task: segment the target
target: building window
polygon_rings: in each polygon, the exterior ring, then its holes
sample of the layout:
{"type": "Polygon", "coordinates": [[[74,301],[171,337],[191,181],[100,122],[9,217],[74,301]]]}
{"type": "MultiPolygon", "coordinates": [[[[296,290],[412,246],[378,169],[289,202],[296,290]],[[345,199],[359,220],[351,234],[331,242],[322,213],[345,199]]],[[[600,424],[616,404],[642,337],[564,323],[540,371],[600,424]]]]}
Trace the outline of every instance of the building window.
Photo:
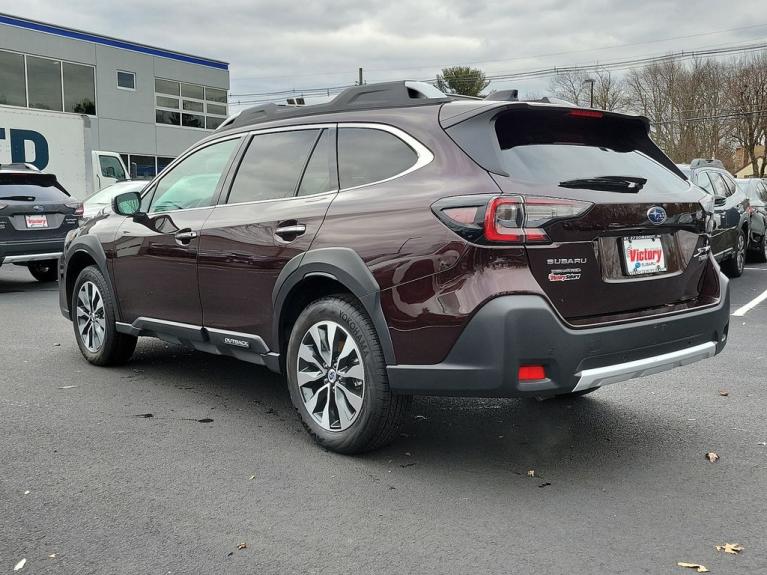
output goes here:
{"type": "Polygon", "coordinates": [[[95,70],[93,66],[83,65],[46,58],[0,51],[0,104],[92,115],[96,115],[95,78],[95,70]]]}
{"type": "Polygon", "coordinates": [[[29,107],[46,110],[63,111],[61,67],[61,62],[48,59],[26,56],[29,94],[29,107]]]}
{"type": "Polygon", "coordinates": [[[0,51],[0,104],[4,105],[19,106],[27,107],[24,56],[21,54],[0,51]]]}
{"type": "Polygon", "coordinates": [[[159,157],[141,155],[127,154],[120,154],[123,161],[128,168],[131,179],[151,179],[169,165],[176,158],[170,157],[159,157]]]}
{"type": "Polygon", "coordinates": [[[63,62],[63,73],[64,99],[65,111],[82,114],[96,115],[94,68],[87,66],[63,62]]]}
{"type": "Polygon", "coordinates": [[[155,81],[156,123],[195,128],[212,130],[216,128],[226,119],[227,111],[227,91],[203,86],[156,78],[155,81]]]}
{"type": "Polygon", "coordinates": [[[131,72],[117,70],[117,87],[121,89],[130,90],[135,91],[135,73],[131,72]]]}

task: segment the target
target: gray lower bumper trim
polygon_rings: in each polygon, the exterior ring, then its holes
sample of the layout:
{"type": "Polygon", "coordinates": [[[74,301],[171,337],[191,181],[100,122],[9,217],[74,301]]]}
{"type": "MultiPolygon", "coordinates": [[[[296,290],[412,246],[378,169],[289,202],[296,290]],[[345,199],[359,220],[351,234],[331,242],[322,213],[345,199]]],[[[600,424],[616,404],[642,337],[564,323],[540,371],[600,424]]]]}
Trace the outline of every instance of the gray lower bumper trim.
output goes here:
{"type": "Polygon", "coordinates": [[[574,392],[628,380],[665,371],[715,356],[717,344],[713,341],[688,348],[665,354],[650,357],[638,360],[591,369],[584,370],[576,374],[579,379],[577,384],[572,391],[574,392]]]}
{"type": "Polygon", "coordinates": [[[10,255],[3,258],[1,263],[21,263],[34,261],[57,260],[62,254],[62,252],[50,252],[52,253],[34,254],[30,254],[10,255]]]}

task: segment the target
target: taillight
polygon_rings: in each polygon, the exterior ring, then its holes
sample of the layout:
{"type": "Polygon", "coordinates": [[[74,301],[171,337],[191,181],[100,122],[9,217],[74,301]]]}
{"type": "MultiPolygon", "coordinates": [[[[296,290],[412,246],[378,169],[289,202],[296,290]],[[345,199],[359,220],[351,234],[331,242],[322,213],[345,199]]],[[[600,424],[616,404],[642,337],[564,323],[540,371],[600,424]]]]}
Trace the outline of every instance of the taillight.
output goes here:
{"type": "Polygon", "coordinates": [[[536,381],[546,379],[545,368],[541,365],[521,365],[518,370],[518,379],[520,382],[531,381],[536,381]]]}
{"type": "Polygon", "coordinates": [[[589,118],[596,119],[603,118],[604,115],[603,112],[593,110],[585,109],[572,109],[569,113],[570,117],[589,118]]]}
{"type": "Polygon", "coordinates": [[[466,239],[476,243],[490,243],[523,244],[546,243],[550,240],[543,227],[554,220],[566,219],[582,215],[594,204],[589,202],[560,198],[508,195],[496,196],[474,196],[447,197],[432,204],[432,209],[441,221],[454,231],[466,239]]]}
{"type": "Polygon", "coordinates": [[[73,215],[82,216],[84,213],[84,208],[82,203],[78,202],[70,202],[65,204],[66,206],[75,210],[73,215]]]}

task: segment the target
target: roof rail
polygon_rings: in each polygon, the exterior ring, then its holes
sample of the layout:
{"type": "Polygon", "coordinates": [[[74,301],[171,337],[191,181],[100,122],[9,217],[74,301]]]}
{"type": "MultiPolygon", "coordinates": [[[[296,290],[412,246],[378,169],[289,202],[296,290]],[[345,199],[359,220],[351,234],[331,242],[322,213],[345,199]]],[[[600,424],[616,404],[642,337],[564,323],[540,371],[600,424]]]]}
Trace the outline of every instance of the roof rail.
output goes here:
{"type": "Polygon", "coordinates": [[[0,170],[13,171],[23,171],[40,172],[40,169],[34,165],[30,163],[14,162],[16,163],[0,164],[0,170]]]}
{"type": "Polygon", "coordinates": [[[330,102],[323,104],[296,106],[279,105],[271,103],[242,110],[238,115],[226,120],[217,130],[225,130],[269,121],[314,115],[348,111],[371,109],[418,106],[449,102],[450,98],[429,83],[410,81],[396,81],[350,87],[339,94],[330,102]]]}
{"type": "Polygon", "coordinates": [[[697,158],[690,161],[690,168],[694,169],[704,167],[712,167],[716,168],[725,169],[724,165],[721,160],[715,159],[711,159],[697,158]]]}
{"type": "Polygon", "coordinates": [[[577,104],[559,98],[547,96],[537,99],[520,99],[518,96],[518,90],[514,89],[508,90],[501,90],[493,92],[484,98],[485,100],[502,101],[516,101],[533,102],[559,105],[577,107],[577,104]]]}

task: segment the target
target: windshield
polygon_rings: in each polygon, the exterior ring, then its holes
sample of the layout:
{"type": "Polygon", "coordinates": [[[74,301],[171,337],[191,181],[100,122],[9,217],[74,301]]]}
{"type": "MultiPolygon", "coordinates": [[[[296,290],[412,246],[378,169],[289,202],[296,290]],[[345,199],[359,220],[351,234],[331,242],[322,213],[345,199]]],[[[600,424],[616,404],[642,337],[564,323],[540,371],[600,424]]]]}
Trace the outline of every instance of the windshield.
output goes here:
{"type": "Polygon", "coordinates": [[[503,167],[514,178],[526,181],[556,185],[574,180],[585,180],[597,178],[621,178],[646,179],[645,189],[673,193],[688,190],[688,184],[678,175],[645,153],[653,145],[642,126],[635,122],[606,118],[579,118],[566,115],[526,111],[508,113],[499,117],[496,123],[496,132],[501,149],[503,167]]]}

